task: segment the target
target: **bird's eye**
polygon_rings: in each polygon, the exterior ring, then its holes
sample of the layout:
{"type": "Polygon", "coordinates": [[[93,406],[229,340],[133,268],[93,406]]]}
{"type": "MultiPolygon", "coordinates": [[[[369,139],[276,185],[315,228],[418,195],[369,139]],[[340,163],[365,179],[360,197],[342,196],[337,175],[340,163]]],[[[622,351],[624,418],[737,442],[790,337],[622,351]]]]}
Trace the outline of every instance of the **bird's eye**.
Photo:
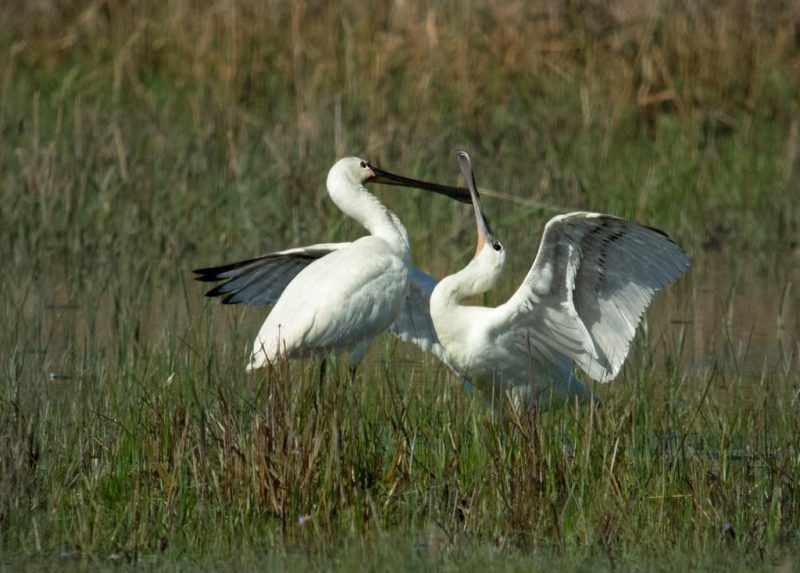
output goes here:
{"type": "Polygon", "coordinates": [[[503,248],[500,242],[494,242],[492,246],[494,250],[498,252],[502,251],[503,248]]]}
{"type": "Polygon", "coordinates": [[[360,167],[363,168],[368,168],[368,166],[367,162],[362,160],[360,163],[360,167]]]}

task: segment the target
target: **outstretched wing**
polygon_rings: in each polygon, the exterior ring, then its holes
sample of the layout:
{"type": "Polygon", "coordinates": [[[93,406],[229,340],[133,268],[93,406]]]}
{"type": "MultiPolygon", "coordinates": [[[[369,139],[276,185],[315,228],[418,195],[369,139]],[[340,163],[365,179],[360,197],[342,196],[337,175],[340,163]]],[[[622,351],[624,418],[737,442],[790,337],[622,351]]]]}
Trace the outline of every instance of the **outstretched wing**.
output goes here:
{"type": "Polygon", "coordinates": [[[513,327],[524,330],[528,345],[540,354],[554,358],[562,354],[572,359],[592,378],[606,383],[617,375],[626,357],[637,327],[654,294],[673,282],[689,268],[691,261],[684,251],[661,231],[608,215],[585,212],[575,212],[555,217],[547,223],[537,256],[522,285],[506,304],[513,327]]]}
{"type": "Polygon", "coordinates": [[[308,265],[329,254],[351,243],[324,243],[281,251],[226,265],[194,270],[196,280],[206,282],[225,281],[205,293],[209,297],[224,296],[221,303],[226,304],[270,305],[275,303],[289,283],[308,265]]]}

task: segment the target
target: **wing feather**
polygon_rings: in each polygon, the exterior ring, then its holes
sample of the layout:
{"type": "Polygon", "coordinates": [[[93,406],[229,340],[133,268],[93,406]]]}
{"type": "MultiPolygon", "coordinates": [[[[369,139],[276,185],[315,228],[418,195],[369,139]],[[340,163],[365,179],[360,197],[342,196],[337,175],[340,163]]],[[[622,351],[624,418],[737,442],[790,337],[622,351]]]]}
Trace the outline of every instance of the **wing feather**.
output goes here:
{"type": "Polygon", "coordinates": [[[438,282],[435,278],[416,267],[411,267],[409,275],[409,287],[407,296],[395,320],[389,327],[389,332],[401,340],[412,343],[424,350],[434,354],[453,372],[458,376],[461,383],[468,390],[474,390],[473,386],[453,365],[449,358],[436,333],[430,313],[430,296],[438,282]]]}
{"type": "Polygon", "coordinates": [[[324,243],[271,253],[266,255],[225,265],[194,270],[196,280],[204,282],[223,282],[207,292],[205,296],[212,297],[225,296],[222,300],[223,304],[271,305],[275,303],[286,287],[302,270],[315,261],[351,243],[324,243]]]}
{"type": "Polygon", "coordinates": [[[390,333],[404,341],[413,343],[422,349],[436,354],[439,358],[443,358],[446,354],[436,334],[430,314],[429,305],[431,294],[438,281],[434,278],[416,267],[412,267],[409,274],[409,286],[408,293],[399,313],[395,320],[389,328],[390,333]]]}
{"type": "Polygon", "coordinates": [[[571,358],[593,379],[606,383],[617,375],[628,353],[630,345],[643,314],[655,293],[672,283],[688,269],[691,263],[686,253],[661,231],[612,216],[586,212],[575,212],[553,218],[547,223],[537,257],[522,285],[506,304],[515,328],[530,331],[538,349],[551,362],[554,352],[571,358]]]}

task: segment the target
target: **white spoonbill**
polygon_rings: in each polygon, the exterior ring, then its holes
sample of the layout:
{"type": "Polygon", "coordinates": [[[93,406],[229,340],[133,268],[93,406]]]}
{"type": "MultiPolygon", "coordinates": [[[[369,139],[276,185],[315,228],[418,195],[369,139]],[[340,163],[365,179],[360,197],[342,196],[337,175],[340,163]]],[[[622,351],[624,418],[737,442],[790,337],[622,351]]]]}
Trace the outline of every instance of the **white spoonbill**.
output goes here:
{"type": "Polygon", "coordinates": [[[442,356],[428,311],[428,299],[435,283],[433,278],[410,265],[410,246],[407,231],[396,215],[365,188],[364,183],[374,182],[424,189],[464,202],[471,201],[467,189],[441,185],[407,178],[379,169],[356,157],[340,159],[329,171],[327,185],[329,195],[339,209],[364,226],[371,234],[349,243],[327,243],[286,250],[224,266],[196,270],[197,279],[203,281],[227,281],[208,292],[207,296],[225,295],[223,303],[274,304],[255,340],[247,369],[251,370],[271,364],[282,357],[295,358],[331,351],[335,353],[349,352],[349,365],[352,371],[363,358],[373,338],[387,328],[397,336],[442,356]]]}
{"type": "Polygon", "coordinates": [[[523,283],[507,302],[495,308],[462,305],[464,298],[488,291],[499,279],[506,257],[504,247],[492,233],[482,210],[468,154],[459,152],[459,161],[470,190],[476,219],[478,240],[475,256],[464,269],[439,281],[430,298],[430,311],[437,336],[453,367],[491,398],[509,397],[515,407],[546,407],[552,398],[589,397],[591,392],[574,376],[573,361],[595,381],[608,382],[617,375],[629,351],[631,339],[653,295],[681,276],[690,267],[690,259],[664,232],[608,215],[586,212],[573,212],[552,218],[546,225],[538,253],[523,283]]]}

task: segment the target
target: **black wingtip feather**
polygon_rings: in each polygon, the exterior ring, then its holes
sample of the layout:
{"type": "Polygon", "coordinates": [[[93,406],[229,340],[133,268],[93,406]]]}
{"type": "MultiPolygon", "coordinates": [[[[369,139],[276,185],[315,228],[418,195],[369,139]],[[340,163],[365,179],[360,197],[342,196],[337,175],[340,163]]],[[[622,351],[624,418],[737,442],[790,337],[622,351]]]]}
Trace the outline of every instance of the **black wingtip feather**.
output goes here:
{"type": "Polygon", "coordinates": [[[337,249],[339,245],[328,246],[320,245],[306,248],[273,253],[220,266],[193,269],[194,279],[203,282],[220,282],[204,294],[210,298],[223,297],[220,303],[228,305],[238,304],[259,305],[273,304],[281,294],[286,286],[303,268],[337,249]],[[274,272],[273,276],[266,276],[267,272],[274,272]]]}
{"type": "Polygon", "coordinates": [[[244,301],[238,300],[232,300],[237,296],[238,292],[235,292],[230,294],[221,300],[221,303],[227,305],[232,305],[239,304],[244,301]]]}
{"type": "MultiPolygon", "coordinates": [[[[216,282],[223,279],[214,274],[206,274],[204,275],[200,275],[193,277],[194,280],[202,282],[216,282]]],[[[197,271],[193,271],[191,272],[197,273],[197,271]]]]}
{"type": "Polygon", "coordinates": [[[226,295],[220,302],[226,305],[232,305],[239,304],[243,301],[233,300],[238,293],[239,292],[228,293],[220,291],[220,287],[226,286],[223,284],[210,290],[205,293],[205,296],[209,298],[214,298],[226,295]]]}
{"type": "Polygon", "coordinates": [[[196,280],[206,281],[221,280],[225,277],[215,278],[224,273],[237,269],[254,262],[263,257],[258,258],[253,258],[224,265],[213,267],[209,267],[192,270],[192,273],[203,276],[195,277],[196,280]]]}
{"type": "Polygon", "coordinates": [[[230,292],[224,288],[229,284],[227,282],[216,286],[205,293],[205,296],[210,297],[216,297],[224,295],[230,292]]]}

